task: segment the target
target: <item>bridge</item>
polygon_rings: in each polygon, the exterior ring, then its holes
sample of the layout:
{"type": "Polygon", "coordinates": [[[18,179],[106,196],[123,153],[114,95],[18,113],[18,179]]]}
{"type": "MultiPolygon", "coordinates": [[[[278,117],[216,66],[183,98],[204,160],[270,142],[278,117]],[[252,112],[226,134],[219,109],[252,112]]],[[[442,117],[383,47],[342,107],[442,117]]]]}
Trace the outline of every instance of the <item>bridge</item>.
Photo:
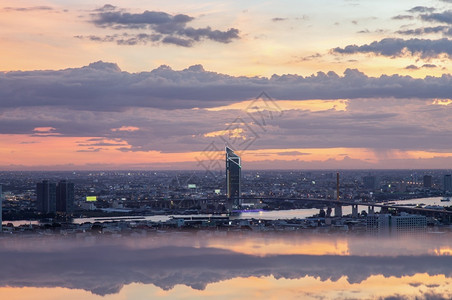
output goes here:
{"type": "MultiPolygon", "coordinates": [[[[414,207],[372,202],[360,202],[348,200],[343,200],[319,198],[301,198],[254,196],[242,196],[241,200],[282,201],[291,201],[317,203],[330,207],[335,207],[335,216],[342,216],[341,207],[344,206],[352,206],[352,217],[358,217],[358,206],[364,206],[368,208],[368,213],[374,213],[375,207],[379,207],[384,211],[389,211],[389,209],[397,210],[399,212],[405,212],[430,216],[441,216],[451,218],[452,216],[452,211],[414,207]]],[[[221,197],[217,198],[204,198],[194,199],[188,198],[182,199],[152,200],[154,203],[153,207],[168,208],[189,208],[197,206],[205,206],[209,204],[215,206],[222,205],[226,205],[227,201],[226,197],[221,197]]]]}
{"type": "Polygon", "coordinates": [[[437,216],[438,215],[452,216],[452,211],[444,210],[423,208],[397,205],[381,203],[369,202],[361,202],[346,200],[327,199],[321,198],[299,198],[277,197],[243,197],[242,200],[253,199],[258,199],[274,201],[299,201],[323,203],[329,206],[352,206],[352,213],[353,215],[357,214],[357,206],[367,206],[370,213],[373,213],[375,207],[379,207],[386,210],[393,209],[400,211],[408,212],[417,214],[437,216]]]}

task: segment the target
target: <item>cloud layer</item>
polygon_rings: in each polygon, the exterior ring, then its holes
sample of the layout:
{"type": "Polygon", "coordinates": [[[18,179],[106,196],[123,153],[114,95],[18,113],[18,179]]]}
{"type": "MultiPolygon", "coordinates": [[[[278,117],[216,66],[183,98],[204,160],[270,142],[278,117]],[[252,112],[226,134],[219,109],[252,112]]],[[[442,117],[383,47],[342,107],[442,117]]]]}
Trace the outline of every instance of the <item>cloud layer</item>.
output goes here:
{"type": "MultiPolygon", "coordinates": [[[[82,137],[90,140],[79,143],[77,152],[98,152],[110,147],[123,151],[148,151],[179,152],[202,151],[212,142],[223,144],[225,140],[232,144],[256,139],[249,149],[369,148],[382,153],[395,150],[415,150],[449,152],[451,147],[452,133],[450,126],[452,105],[441,105],[433,99],[445,99],[452,94],[452,77],[448,75],[418,79],[400,75],[370,77],[356,70],[347,70],[342,77],[332,72],[305,77],[294,75],[275,75],[270,78],[258,77],[236,77],[206,71],[199,65],[180,71],[173,70],[164,65],[150,72],[136,73],[122,72],[116,64],[98,62],[82,68],[53,71],[12,72],[0,74],[0,134],[19,134],[35,137],[82,137]],[[248,103],[242,109],[226,106],[258,96],[263,90],[278,100],[289,99],[295,104],[272,113],[267,110],[278,108],[278,102],[253,102],[253,109],[247,110],[248,103]],[[330,99],[315,102],[323,108],[314,110],[308,105],[297,107],[296,100],[314,99],[330,99]],[[338,109],[336,105],[342,105],[346,109],[338,109]],[[255,110],[256,106],[264,111],[255,110]],[[44,131],[39,128],[51,128],[44,131]]],[[[428,69],[434,65],[422,65],[428,69]]],[[[239,150],[248,145],[240,145],[239,150]]]]}
{"type": "MultiPolygon", "coordinates": [[[[452,93],[452,76],[446,74],[440,77],[428,77],[421,79],[397,75],[383,75],[379,77],[370,77],[355,69],[347,69],[342,76],[332,72],[325,73],[319,72],[315,75],[305,77],[297,75],[274,75],[270,78],[262,77],[236,77],[204,70],[202,66],[196,65],[180,71],[173,70],[167,66],[162,66],[149,72],[134,73],[122,72],[116,64],[98,61],[82,68],[59,70],[0,73],[0,107],[37,107],[41,106],[64,107],[86,110],[103,111],[119,110],[131,107],[147,107],[163,109],[181,109],[214,107],[254,98],[264,91],[278,100],[340,99],[375,98],[383,97],[429,99],[436,98],[448,98],[452,93]]],[[[395,49],[391,48],[392,42],[372,45],[371,49],[355,46],[337,51],[347,53],[353,53],[359,51],[377,51],[390,55],[398,53],[402,46],[395,49]],[[385,50],[377,50],[381,45],[385,50]]]]}
{"type": "Polygon", "coordinates": [[[178,46],[187,47],[191,47],[197,42],[204,40],[209,40],[221,43],[229,43],[236,39],[240,39],[239,30],[235,28],[231,28],[225,31],[213,29],[209,26],[201,28],[195,28],[187,25],[196,18],[183,14],[178,14],[172,15],[165,12],[147,10],[141,13],[131,13],[112,5],[107,4],[91,13],[92,23],[101,28],[119,30],[129,30],[121,34],[114,34],[103,36],[90,35],[86,36],[77,34],[76,38],[87,39],[92,41],[107,42],[115,42],[120,45],[131,45],[153,43],[173,44],[178,46]],[[151,32],[131,33],[130,30],[148,30],[151,32]]]}
{"type": "Polygon", "coordinates": [[[348,45],[343,48],[339,47],[332,49],[333,52],[340,54],[345,54],[368,53],[378,55],[393,57],[399,57],[405,55],[414,55],[419,56],[422,58],[435,58],[441,55],[452,56],[452,40],[450,40],[445,38],[437,40],[425,39],[412,39],[406,40],[398,38],[386,38],[379,41],[375,41],[369,44],[359,45],[348,45]]]}

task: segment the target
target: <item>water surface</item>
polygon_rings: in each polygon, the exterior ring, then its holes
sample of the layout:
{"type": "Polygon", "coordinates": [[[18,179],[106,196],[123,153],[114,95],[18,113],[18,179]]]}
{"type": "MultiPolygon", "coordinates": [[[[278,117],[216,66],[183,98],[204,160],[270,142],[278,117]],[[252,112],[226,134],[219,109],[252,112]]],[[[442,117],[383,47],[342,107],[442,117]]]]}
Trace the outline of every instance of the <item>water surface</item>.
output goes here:
{"type": "Polygon", "coordinates": [[[110,238],[88,235],[77,238],[50,237],[0,238],[0,299],[230,299],[248,299],[255,297],[270,299],[384,299],[396,295],[410,299],[432,299],[450,299],[452,295],[452,234],[438,232],[394,237],[386,236],[313,234],[308,232],[277,233],[199,231],[201,232],[171,232],[149,233],[143,236],[110,238]]]}

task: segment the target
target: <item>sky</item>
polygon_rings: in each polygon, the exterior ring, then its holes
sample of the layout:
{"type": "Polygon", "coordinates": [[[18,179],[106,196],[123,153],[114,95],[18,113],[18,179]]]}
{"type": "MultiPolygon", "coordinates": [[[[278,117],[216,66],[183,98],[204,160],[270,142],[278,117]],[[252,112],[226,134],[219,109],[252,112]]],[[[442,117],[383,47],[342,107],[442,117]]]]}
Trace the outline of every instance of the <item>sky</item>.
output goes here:
{"type": "Polygon", "coordinates": [[[414,1],[361,1],[357,0],[277,1],[135,1],[54,1],[3,0],[0,6],[0,164],[0,170],[204,169],[208,171],[224,169],[224,145],[228,145],[241,155],[243,169],[417,169],[450,168],[452,161],[452,59],[452,0],[414,1]]]}

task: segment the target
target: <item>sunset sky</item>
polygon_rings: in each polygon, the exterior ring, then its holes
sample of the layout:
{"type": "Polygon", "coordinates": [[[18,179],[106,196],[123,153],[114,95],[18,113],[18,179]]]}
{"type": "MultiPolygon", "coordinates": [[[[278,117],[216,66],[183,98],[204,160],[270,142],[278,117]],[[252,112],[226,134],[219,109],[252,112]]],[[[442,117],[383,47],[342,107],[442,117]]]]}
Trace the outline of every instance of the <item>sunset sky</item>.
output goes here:
{"type": "Polygon", "coordinates": [[[2,0],[0,9],[0,170],[165,169],[223,169],[223,150],[226,142],[241,155],[244,169],[450,168],[452,162],[452,0],[412,1],[367,0],[265,1],[142,1],[2,0]]]}

